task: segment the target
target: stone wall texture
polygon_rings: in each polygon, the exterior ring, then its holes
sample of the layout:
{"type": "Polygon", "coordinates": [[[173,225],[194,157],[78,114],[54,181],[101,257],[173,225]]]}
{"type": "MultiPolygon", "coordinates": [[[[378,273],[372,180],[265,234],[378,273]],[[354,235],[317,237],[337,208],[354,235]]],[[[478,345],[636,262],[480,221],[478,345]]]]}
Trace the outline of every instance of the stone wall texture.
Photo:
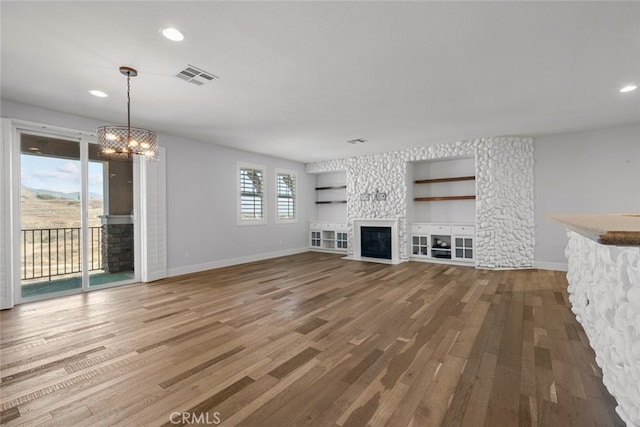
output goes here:
{"type": "Polygon", "coordinates": [[[608,246],[599,244],[579,234],[568,231],[569,241],[566,250],[568,265],[569,299],[577,319],[582,325],[596,356],[596,362],[603,371],[603,383],[619,404],[616,410],[628,426],[640,426],[640,248],[608,246]]]}
{"type": "Polygon", "coordinates": [[[495,137],[453,142],[371,155],[306,164],[306,172],[313,173],[347,171],[347,220],[349,227],[349,242],[353,242],[353,220],[375,218],[399,219],[400,259],[409,259],[409,225],[407,215],[408,201],[407,174],[407,162],[442,160],[459,157],[476,157],[476,266],[486,268],[533,268],[534,258],[533,164],[533,139],[528,137],[495,137]],[[360,200],[363,193],[375,193],[376,191],[387,194],[386,200],[360,200]]]}
{"type": "Polygon", "coordinates": [[[126,272],[134,271],[134,233],[133,224],[102,224],[102,268],[106,273],[126,272]]]}

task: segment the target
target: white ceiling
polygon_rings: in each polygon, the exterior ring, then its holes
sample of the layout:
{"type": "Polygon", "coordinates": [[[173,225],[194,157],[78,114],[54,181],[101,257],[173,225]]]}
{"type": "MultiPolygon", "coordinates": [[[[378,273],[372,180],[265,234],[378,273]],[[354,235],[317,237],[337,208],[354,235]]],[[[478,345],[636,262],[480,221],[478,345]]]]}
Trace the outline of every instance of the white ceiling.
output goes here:
{"type": "Polygon", "coordinates": [[[640,2],[90,2],[1,2],[2,35],[1,98],[118,124],[126,122],[126,79],[117,70],[123,64],[139,69],[139,76],[132,80],[132,125],[164,133],[305,162],[331,159],[470,138],[500,135],[537,135],[640,121],[640,90],[625,95],[617,92],[625,83],[640,83],[640,2]],[[199,87],[174,77],[188,63],[221,77],[212,83],[199,87]],[[180,43],[165,40],[158,31],[167,25],[181,29],[187,38],[180,43]],[[87,94],[90,89],[101,89],[111,96],[101,99],[87,94]],[[368,139],[366,144],[352,145],[345,141],[357,138],[368,139]]]}

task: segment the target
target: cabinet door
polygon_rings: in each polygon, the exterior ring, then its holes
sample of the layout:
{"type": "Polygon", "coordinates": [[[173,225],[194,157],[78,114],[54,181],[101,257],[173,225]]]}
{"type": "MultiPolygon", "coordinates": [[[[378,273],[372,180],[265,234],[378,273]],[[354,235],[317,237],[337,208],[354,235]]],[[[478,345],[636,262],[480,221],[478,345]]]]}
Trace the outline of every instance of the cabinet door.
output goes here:
{"type": "Polygon", "coordinates": [[[427,235],[412,235],[412,256],[424,256],[429,257],[429,244],[428,246],[429,238],[427,235]]]}
{"type": "Polygon", "coordinates": [[[464,260],[469,261],[474,259],[474,249],[473,238],[469,236],[454,236],[454,258],[460,260],[464,260]]]}
{"type": "Polygon", "coordinates": [[[313,247],[321,247],[321,231],[311,231],[311,235],[310,246],[313,247]]]}
{"type": "Polygon", "coordinates": [[[337,249],[347,249],[348,238],[348,234],[345,232],[337,232],[336,235],[336,245],[337,249]]]}

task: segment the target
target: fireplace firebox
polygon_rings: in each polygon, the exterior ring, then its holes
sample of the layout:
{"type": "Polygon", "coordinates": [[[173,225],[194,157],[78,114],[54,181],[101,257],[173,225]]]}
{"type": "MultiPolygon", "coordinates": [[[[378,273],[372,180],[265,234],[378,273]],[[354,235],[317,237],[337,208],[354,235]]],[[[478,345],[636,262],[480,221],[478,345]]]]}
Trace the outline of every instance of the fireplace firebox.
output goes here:
{"type": "Polygon", "coordinates": [[[392,259],[392,231],[391,227],[367,226],[362,226],[360,229],[360,240],[361,256],[364,257],[388,259],[392,259]]]}

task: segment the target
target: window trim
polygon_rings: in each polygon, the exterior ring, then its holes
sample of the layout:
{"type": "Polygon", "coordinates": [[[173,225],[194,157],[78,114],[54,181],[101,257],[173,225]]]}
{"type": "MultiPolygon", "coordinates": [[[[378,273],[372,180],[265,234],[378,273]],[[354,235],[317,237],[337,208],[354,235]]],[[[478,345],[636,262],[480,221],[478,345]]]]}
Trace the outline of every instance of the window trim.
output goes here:
{"type": "Polygon", "coordinates": [[[298,209],[298,175],[297,171],[293,170],[284,169],[276,168],[275,173],[274,191],[275,209],[275,224],[287,224],[298,223],[298,216],[299,218],[298,209]],[[292,175],[294,178],[294,184],[295,182],[293,200],[294,217],[285,219],[279,218],[278,211],[278,202],[279,198],[278,189],[278,175],[292,175]]]}
{"type": "Polygon", "coordinates": [[[237,223],[239,226],[252,225],[263,225],[267,223],[267,193],[267,166],[243,162],[237,162],[236,171],[236,180],[237,210],[237,223]],[[262,218],[258,219],[242,219],[242,199],[241,176],[241,171],[244,169],[251,169],[260,170],[262,173],[262,184],[264,187],[262,193],[262,218]]]}

